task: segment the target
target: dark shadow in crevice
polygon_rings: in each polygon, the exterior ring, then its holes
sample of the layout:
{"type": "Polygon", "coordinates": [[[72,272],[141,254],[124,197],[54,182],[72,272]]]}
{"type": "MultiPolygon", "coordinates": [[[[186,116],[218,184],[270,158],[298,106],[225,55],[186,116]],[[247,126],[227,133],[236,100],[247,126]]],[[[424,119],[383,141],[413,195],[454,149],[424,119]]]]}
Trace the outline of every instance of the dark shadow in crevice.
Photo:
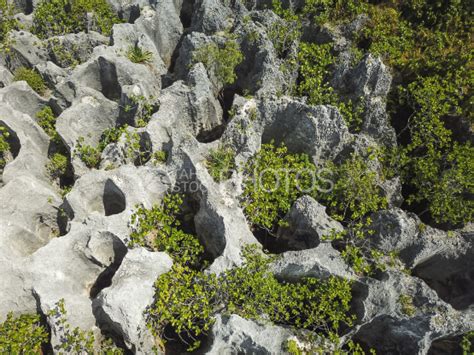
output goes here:
{"type": "Polygon", "coordinates": [[[454,308],[458,310],[464,310],[474,305],[474,261],[472,249],[455,259],[442,256],[443,255],[436,255],[414,268],[412,272],[413,276],[423,279],[438,295],[442,300],[450,304],[454,308]]]}
{"type": "Polygon", "coordinates": [[[180,20],[185,30],[191,27],[192,22],[192,18],[194,11],[195,0],[184,0],[182,6],[180,13],[180,20]]]}
{"type": "Polygon", "coordinates": [[[100,80],[102,88],[102,92],[105,97],[113,101],[118,101],[121,97],[121,89],[120,85],[118,81],[118,77],[116,68],[115,64],[108,61],[103,57],[99,57],[98,62],[101,75],[100,76],[100,80]]]}
{"type": "Polygon", "coordinates": [[[21,144],[19,139],[15,131],[12,130],[5,122],[1,121],[0,122],[0,127],[1,127],[5,128],[7,135],[6,140],[9,145],[9,150],[13,158],[13,160],[17,157],[21,149],[21,144]]]}
{"type": "MultiPolygon", "coordinates": [[[[458,335],[454,336],[446,337],[435,340],[432,343],[430,348],[428,351],[428,355],[443,355],[447,354],[454,355],[463,355],[463,350],[461,346],[463,335],[458,335]]],[[[469,350],[474,352],[474,343],[469,350]]]]}
{"type": "Polygon", "coordinates": [[[105,216],[109,216],[113,215],[118,214],[124,211],[126,207],[126,198],[123,192],[117,186],[112,180],[108,179],[105,184],[104,188],[103,201],[105,216]]]}

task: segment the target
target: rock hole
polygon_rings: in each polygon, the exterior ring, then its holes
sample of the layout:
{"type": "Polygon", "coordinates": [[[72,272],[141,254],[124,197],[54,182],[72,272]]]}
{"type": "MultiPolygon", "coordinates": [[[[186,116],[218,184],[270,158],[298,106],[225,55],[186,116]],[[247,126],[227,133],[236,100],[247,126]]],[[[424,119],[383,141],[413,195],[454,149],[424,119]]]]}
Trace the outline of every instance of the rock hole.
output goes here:
{"type": "Polygon", "coordinates": [[[187,29],[191,26],[192,22],[192,17],[194,9],[195,0],[184,0],[183,3],[180,13],[180,19],[184,29],[186,30],[187,29]]]}
{"type": "Polygon", "coordinates": [[[0,127],[4,127],[5,128],[7,133],[8,133],[8,137],[6,137],[6,141],[7,141],[10,147],[9,151],[12,156],[13,160],[17,157],[19,153],[21,148],[21,144],[19,139],[15,131],[12,130],[7,124],[2,121],[0,121],[0,127]]]}
{"type": "Polygon", "coordinates": [[[452,305],[452,307],[458,310],[463,310],[467,309],[474,304],[474,257],[471,249],[471,251],[456,259],[447,258],[440,256],[435,256],[419,265],[413,271],[413,275],[422,279],[433,289],[434,289],[440,298],[446,302],[452,305]]]}
{"type": "MultiPolygon", "coordinates": [[[[113,250],[114,254],[114,259],[112,263],[97,277],[96,281],[92,287],[90,293],[90,298],[92,299],[96,297],[102,289],[109,287],[112,283],[113,277],[120,266],[124,258],[127,253],[127,248],[119,238],[114,235],[110,234],[112,237],[113,250]]],[[[109,233],[110,232],[104,232],[109,233]]]]}
{"type": "Polygon", "coordinates": [[[121,88],[118,79],[116,68],[114,64],[108,61],[103,57],[99,57],[98,61],[100,73],[100,80],[102,88],[102,92],[106,98],[114,101],[118,101],[121,96],[121,88]]]}
{"type": "Polygon", "coordinates": [[[105,184],[104,188],[103,201],[105,216],[109,216],[113,215],[118,214],[124,211],[126,206],[126,199],[123,193],[116,185],[112,180],[108,179],[105,184]]]}

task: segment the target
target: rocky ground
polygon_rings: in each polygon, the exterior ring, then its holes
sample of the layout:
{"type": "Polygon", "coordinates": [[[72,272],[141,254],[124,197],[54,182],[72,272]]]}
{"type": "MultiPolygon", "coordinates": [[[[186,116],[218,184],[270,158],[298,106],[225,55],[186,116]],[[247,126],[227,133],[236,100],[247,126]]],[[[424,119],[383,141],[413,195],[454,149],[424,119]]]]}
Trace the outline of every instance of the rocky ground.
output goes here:
{"type": "MultiPolygon", "coordinates": [[[[155,278],[171,269],[172,260],[166,253],[128,246],[132,227],[131,218],[138,204],[148,208],[160,202],[167,190],[176,186],[185,187],[190,228],[199,237],[211,261],[208,271],[217,274],[242,262],[241,251],[244,245],[258,242],[240,204],[242,177],[237,173],[221,184],[214,181],[205,165],[210,151],[224,145],[236,151],[236,162],[240,167],[267,142],[284,143],[290,151],[308,154],[314,161],[331,160],[370,144],[397,145],[395,134],[386,114],[385,100],[393,80],[389,69],[378,57],[367,55],[353,67],[341,65],[334,80],[369,102],[360,133],[351,133],[336,108],[329,106],[310,106],[302,99],[281,95],[295,78],[283,68],[267,32],[276,17],[258,1],[247,1],[247,8],[239,1],[200,0],[128,1],[113,0],[114,9],[128,22],[114,25],[110,39],[94,31],[58,36],[56,40],[68,46],[79,64],[75,66],[62,65],[43,41],[28,31],[31,15],[19,15],[25,29],[12,32],[11,53],[0,55],[0,125],[9,132],[10,151],[0,177],[0,321],[9,313],[39,313],[51,329],[51,348],[60,341],[62,328],[50,311],[63,298],[71,326],[93,331],[99,337],[105,331],[122,347],[137,353],[149,353],[155,343],[146,325],[144,312],[153,300],[155,278]],[[220,34],[231,26],[245,58],[236,68],[236,82],[223,88],[203,64],[193,62],[193,50],[207,43],[218,42],[220,34]],[[68,153],[68,173],[60,179],[53,179],[46,166],[51,155],[50,137],[38,124],[37,113],[49,105],[57,117],[55,128],[68,153]],[[89,146],[97,146],[103,131],[124,123],[137,140],[132,157],[127,139],[108,144],[102,151],[98,168],[89,168],[76,153],[80,136],[89,146]],[[13,81],[12,73],[21,66],[37,69],[49,90],[40,96],[23,81],[13,81]],[[152,53],[148,63],[134,63],[125,55],[131,42],[152,53]],[[137,97],[144,97],[153,109],[149,111],[142,101],[129,110],[137,97]],[[158,162],[152,157],[164,151],[167,159],[158,162]],[[257,40],[249,40],[248,32],[257,32],[257,40]],[[144,125],[138,121],[148,112],[144,125]]],[[[300,197],[287,215],[290,227],[279,231],[278,237],[286,242],[271,269],[280,280],[294,281],[306,277],[327,278],[334,275],[354,281],[353,310],[358,320],[347,336],[380,353],[405,354],[454,353],[463,335],[474,328],[474,236],[471,225],[449,232],[423,225],[417,215],[401,209],[401,183],[395,178],[381,183],[390,205],[372,217],[376,231],[370,243],[387,253],[397,250],[401,267],[391,268],[372,278],[355,273],[342,259],[336,247],[321,238],[329,230],[345,228],[326,214],[325,207],[309,196],[300,197]],[[400,297],[408,297],[411,308],[408,312],[400,297]],[[305,230],[305,240],[299,239],[297,230],[305,230]]],[[[201,353],[282,353],[293,334],[289,328],[248,320],[235,315],[218,315],[201,353]]],[[[347,40],[342,30],[323,35],[335,36],[343,56],[347,40]]]]}

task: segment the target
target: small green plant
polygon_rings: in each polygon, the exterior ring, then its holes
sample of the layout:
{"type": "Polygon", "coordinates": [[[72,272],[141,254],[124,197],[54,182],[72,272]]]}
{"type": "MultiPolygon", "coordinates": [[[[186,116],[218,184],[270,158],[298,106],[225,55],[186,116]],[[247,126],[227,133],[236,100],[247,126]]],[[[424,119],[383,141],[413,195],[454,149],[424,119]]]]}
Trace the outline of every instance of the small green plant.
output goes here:
{"type": "Polygon", "coordinates": [[[68,165],[68,157],[60,153],[55,153],[50,159],[47,165],[47,169],[52,178],[54,179],[58,178],[62,176],[66,173],[68,165]]]}
{"type": "Polygon", "coordinates": [[[10,149],[10,145],[7,140],[9,136],[9,134],[5,127],[0,126],[0,169],[2,169],[6,165],[6,161],[5,157],[7,153],[10,149]]]}
{"type": "Polygon", "coordinates": [[[33,16],[33,23],[32,32],[42,39],[64,34],[92,30],[98,31],[105,35],[111,35],[112,26],[120,21],[106,0],[43,0],[38,3],[35,9],[33,16]]]}
{"type": "Polygon", "coordinates": [[[153,153],[151,159],[154,164],[155,165],[162,164],[166,163],[167,159],[167,152],[163,150],[158,150],[153,153]]]}
{"type": "Polygon", "coordinates": [[[61,139],[59,135],[56,130],[56,118],[50,106],[44,106],[41,110],[37,112],[36,117],[40,126],[50,138],[54,143],[60,143],[61,139]]]}
{"type": "Polygon", "coordinates": [[[153,113],[157,111],[159,107],[159,105],[153,103],[153,97],[146,97],[142,95],[134,95],[130,97],[131,104],[124,107],[125,112],[129,112],[133,111],[134,113],[136,125],[138,127],[145,127],[148,123],[152,117],[153,113]]]}
{"type": "Polygon", "coordinates": [[[230,178],[233,170],[235,169],[235,152],[230,148],[219,147],[221,148],[214,149],[210,151],[206,163],[207,168],[210,174],[216,182],[221,182],[230,178]]]}
{"type": "Polygon", "coordinates": [[[44,326],[40,325],[40,315],[25,314],[15,318],[12,312],[10,313],[8,313],[5,321],[0,324],[0,352],[7,354],[37,354],[41,353],[41,345],[48,342],[48,334],[44,326]]]}
{"type": "Polygon", "coordinates": [[[89,145],[84,144],[84,137],[79,137],[77,141],[75,149],[75,153],[84,163],[88,168],[98,168],[101,161],[101,149],[93,147],[89,145]]]}
{"type": "Polygon", "coordinates": [[[44,95],[47,89],[46,85],[43,80],[43,79],[35,70],[22,67],[16,70],[14,74],[14,81],[26,81],[29,86],[40,95],[44,95]]]}
{"type": "Polygon", "coordinates": [[[95,339],[92,331],[86,332],[82,330],[78,327],[72,328],[68,321],[67,316],[64,299],[60,299],[50,311],[47,315],[55,319],[59,327],[58,331],[60,335],[60,344],[57,345],[55,350],[60,352],[64,351],[68,353],[72,352],[75,353],[94,353],[94,341],[95,339]]]}
{"type": "Polygon", "coordinates": [[[137,44],[129,46],[129,47],[126,54],[128,59],[132,62],[135,63],[139,63],[143,64],[148,63],[152,60],[152,53],[149,51],[145,50],[137,44]]]}
{"type": "Polygon", "coordinates": [[[134,229],[130,236],[130,240],[129,245],[132,247],[137,245],[146,246],[154,250],[167,252],[172,256],[175,261],[185,265],[199,265],[203,254],[204,250],[199,241],[195,236],[183,232],[180,228],[181,223],[178,218],[183,200],[179,194],[168,194],[163,197],[162,204],[154,206],[150,209],[139,207],[131,217],[131,221],[134,229]]]}
{"type": "Polygon", "coordinates": [[[18,26],[18,22],[14,16],[15,12],[14,11],[14,7],[13,3],[8,0],[0,0],[0,52],[3,51],[8,52],[9,50],[10,40],[9,35],[10,31],[14,29],[18,26]]]}
{"type": "Polygon", "coordinates": [[[204,45],[196,50],[193,55],[193,59],[194,63],[202,62],[209,73],[214,73],[217,80],[216,87],[220,84],[225,85],[233,84],[237,78],[235,71],[235,68],[243,61],[244,57],[237,42],[233,39],[227,39],[225,43],[222,47],[215,43],[211,43],[204,45]]]}
{"type": "Polygon", "coordinates": [[[399,296],[399,301],[401,308],[402,312],[406,315],[410,317],[414,316],[416,313],[416,309],[413,303],[413,298],[409,295],[403,294],[399,296]]]}
{"type": "Polygon", "coordinates": [[[46,44],[49,50],[53,57],[54,62],[58,65],[63,68],[74,68],[81,63],[77,57],[77,53],[79,50],[78,46],[74,44],[71,47],[73,48],[68,48],[57,38],[51,38],[47,40],[46,44]]]}
{"type": "Polygon", "coordinates": [[[467,333],[462,337],[461,344],[462,354],[465,355],[472,355],[474,352],[474,345],[472,341],[474,338],[474,331],[472,331],[467,333]]]}

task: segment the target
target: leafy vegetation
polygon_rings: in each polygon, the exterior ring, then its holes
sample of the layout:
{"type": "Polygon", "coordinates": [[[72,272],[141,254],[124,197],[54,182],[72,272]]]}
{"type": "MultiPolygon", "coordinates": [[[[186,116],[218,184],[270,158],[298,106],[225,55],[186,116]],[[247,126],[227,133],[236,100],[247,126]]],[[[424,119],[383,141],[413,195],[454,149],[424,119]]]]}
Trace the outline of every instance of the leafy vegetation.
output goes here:
{"type": "Polygon", "coordinates": [[[47,165],[47,169],[49,173],[53,179],[59,178],[60,176],[65,175],[68,167],[68,157],[60,153],[56,153],[54,154],[53,154],[49,161],[47,165]]]}
{"type": "Polygon", "coordinates": [[[101,150],[92,146],[84,144],[84,137],[80,137],[77,141],[75,149],[75,153],[84,163],[88,168],[98,168],[101,161],[101,150]]]}
{"type": "Polygon", "coordinates": [[[47,89],[46,85],[43,80],[43,79],[35,70],[22,67],[15,71],[14,76],[14,81],[26,81],[29,86],[40,95],[44,95],[47,89]]]}
{"type": "MultiPolygon", "coordinates": [[[[405,187],[407,202],[421,216],[432,222],[450,226],[461,225],[472,219],[474,207],[471,196],[474,190],[471,174],[465,174],[467,168],[473,166],[472,146],[467,139],[460,139],[449,129],[465,119],[472,123],[472,10],[466,1],[415,1],[411,2],[391,1],[370,2],[365,0],[340,1],[336,0],[306,0],[297,10],[285,9],[280,0],[274,0],[273,9],[287,24],[287,30],[280,31],[275,49],[284,48],[285,39],[291,29],[300,29],[303,22],[311,22],[318,26],[346,24],[353,20],[360,14],[368,14],[368,20],[354,36],[353,51],[354,58],[360,58],[361,54],[369,52],[379,56],[394,69],[396,81],[390,96],[389,105],[392,119],[399,132],[401,147],[391,152],[393,175],[401,175],[405,187]]],[[[329,84],[333,68],[337,62],[334,56],[333,43],[319,44],[301,42],[296,57],[290,55],[287,59],[290,68],[298,68],[299,79],[294,91],[299,95],[307,96],[310,104],[331,104],[337,106],[352,131],[358,132],[362,124],[363,103],[346,101],[329,84]]],[[[299,41],[302,32],[298,30],[291,41],[299,41]]]]}
{"type": "Polygon", "coordinates": [[[50,138],[54,142],[58,144],[61,142],[60,137],[56,130],[56,118],[50,106],[44,106],[41,110],[37,112],[36,117],[40,126],[50,138]]]}
{"type": "Polygon", "coordinates": [[[113,24],[121,22],[120,21],[106,0],[42,0],[36,7],[33,16],[33,24],[32,31],[39,37],[43,39],[58,35],[63,35],[69,33],[75,33],[90,30],[95,30],[105,35],[110,35],[113,24]],[[88,14],[92,15],[91,22],[88,17],[88,14]]]}
{"type": "Polygon", "coordinates": [[[283,145],[276,147],[272,143],[262,145],[261,150],[245,165],[245,173],[244,190],[242,196],[242,203],[246,217],[252,225],[266,230],[272,233],[281,221],[294,202],[305,193],[311,193],[315,187],[313,179],[315,172],[315,166],[310,161],[309,157],[304,154],[289,154],[287,148],[283,145]]]}
{"type": "Polygon", "coordinates": [[[10,145],[7,140],[9,134],[5,127],[0,126],[0,170],[1,168],[2,170],[6,163],[5,157],[7,153],[10,149],[10,145]]]}
{"type": "Polygon", "coordinates": [[[0,324],[0,352],[8,354],[36,354],[41,353],[41,346],[48,341],[48,334],[44,326],[40,325],[40,318],[38,315],[30,314],[25,314],[15,317],[12,312],[8,313],[5,321],[0,324]]]}
{"type": "Polygon", "coordinates": [[[183,265],[199,265],[204,250],[199,241],[195,236],[183,232],[180,228],[181,223],[177,217],[180,212],[183,201],[182,197],[178,194],[168,194],[163,197],[162,204],[153,206],[150,210],[142,207],[138,208],[131,218],[132,224],[136,226],[130,237],[130,246],[146,246],[154,250],[167,252],[178,262],[183,265]]]}
{"type": "Polygon", "coordinates": [[[14,29],[18,26],[18,21],[14,17],[14,5],[8,0],[0,0],[0,52],[5,51],[6,53],[9,49],[10,40],[9,35],[10,31],[14,29]]]}
{"type": "Polygon", "coordinates": [[[133,45],[131,45],[128,49],[126,54],[128,59],[134,63],[142,63],[140,64],[149,63],[152,59],[152,53],[149,51],[143,49],[137,44],[133,45]]]}
{"type": "Polygon", "coordinates": [[[234,151],[230,148],[221,147],[216,149],[211,150],[208,157],[206,161],[206,165],[208,170],[210,174],[216,182],[221,182],[230,178],[233,170],[235,169],[235,155],[234,151]]]}
{"type": "Polygon", "coordinates": [[[461,344],[462,354],[465,355],[471,355],[474,351],[474,344],[472,340],[474,339],[474,331],[472,331],[467,333],[462,337],[461,344]]]}
{"type": "Polygon", "coordinates": [[[399,298],[399,302],[401,306],[401,309],[403,313],[410,317],[414,316],[416,313],[416,309],[413,303],[413,298],[410,296],[405,294],[401,294],[399,298]]]}
{"type": "Polygon", "coordinates": [[[212,78],[214,75],[217,81],[216,86],[233,84],[237,78],[235,71],[236,66],[240,64],[243,61],[244,57],[237,42],[233,39],[226,39],[225,43],[221,46],[213,42],[202,46],[195,51],[193,55],[193,59],[194,63],[202,62],[212,78]]]}

